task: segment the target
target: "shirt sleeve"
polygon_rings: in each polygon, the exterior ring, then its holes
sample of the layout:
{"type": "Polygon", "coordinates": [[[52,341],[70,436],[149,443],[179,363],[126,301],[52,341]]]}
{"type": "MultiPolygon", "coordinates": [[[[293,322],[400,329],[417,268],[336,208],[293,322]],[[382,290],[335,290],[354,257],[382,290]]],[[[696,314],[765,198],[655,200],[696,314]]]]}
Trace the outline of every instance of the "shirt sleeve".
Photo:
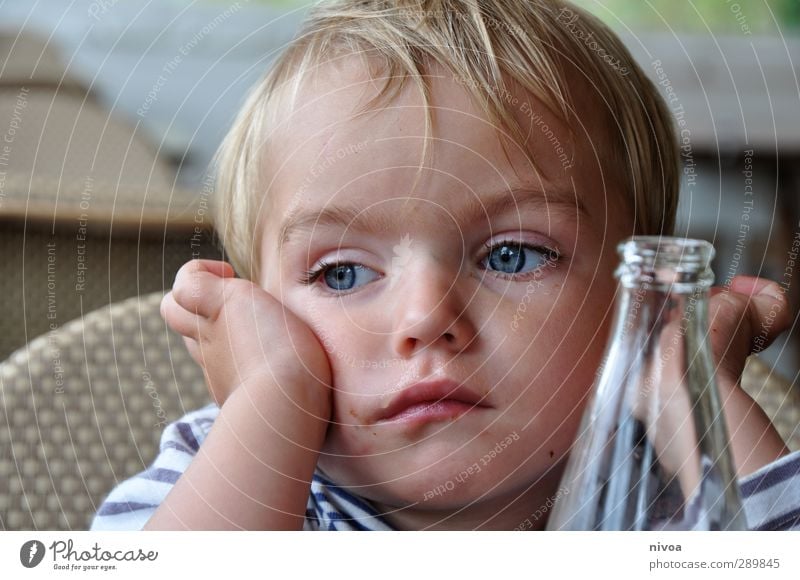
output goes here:
{"type": "Polygon", "coordinates": [[[749,530],[800,530],[800,451],[796,451],[768,465],[739,481],[740,490],[749,530]]]}
{"type": "Polygon", "coordinates": [[[141,530],[193,459],[219,413],[219,407],[213,403],[203,408],[189,413],[165,428],[160,441],[159,453],[152,465],[145,470],[117,485],[109,494],[101,504],[90,527],[92,531],[127,530],[141,530]]]}

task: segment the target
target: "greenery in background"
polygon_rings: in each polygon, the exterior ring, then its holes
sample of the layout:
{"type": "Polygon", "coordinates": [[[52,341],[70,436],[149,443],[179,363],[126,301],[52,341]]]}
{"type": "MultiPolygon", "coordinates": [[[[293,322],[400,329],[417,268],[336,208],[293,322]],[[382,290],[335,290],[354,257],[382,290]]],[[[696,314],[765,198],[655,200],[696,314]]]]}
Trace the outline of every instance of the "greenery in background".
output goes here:
{"type": "Polygon", "coordinates": [[[670,28],[676,32],[707,33],[709,29],[716,34],[741,34],[747,29],[752,34],[777,35],[779,30],[783,33],[796,34],[800,29],[800,0],[572,0],[577,4],[588,9],[616,29],[627,27],[636,30],[649,30],[669,32],[670,28]]]}
{"type": "Polygon", "coordinates": [[[269,6],[280,7],[295,8],[314,4],[318,0],[249,0],[250,2],[269,6]]]}
{"type": "MultiPolygon", "coordinates": [[[[572,0],[577,4],[587,8],[616,29],[650,30],[668,32],[672,29],[676,31],[704,34],[709,30],[718,34],[743,34],[745,25],[751,34],[775,35],[780,31],[791,34],[800,32],[800,0],[572,0]]],[[[278,7],[298,7],[312,4],[312,0],[250,0],[251,2],[278,7]]],[[[230,0],[212,0],[218,2],[230,0]]]]}

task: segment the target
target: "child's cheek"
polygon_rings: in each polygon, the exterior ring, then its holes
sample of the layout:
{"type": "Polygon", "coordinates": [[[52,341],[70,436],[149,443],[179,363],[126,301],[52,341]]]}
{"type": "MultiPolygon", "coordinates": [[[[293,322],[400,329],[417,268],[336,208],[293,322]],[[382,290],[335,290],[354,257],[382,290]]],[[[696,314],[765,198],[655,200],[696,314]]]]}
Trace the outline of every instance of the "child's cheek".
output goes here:
{"type": "Polygon", "coordinates": [[[331,425],[325,444],[325,452],[333,454],[338,454],[357,457],[371,456],[380,451],[379,446],[380,439],[379,430],[371,426],[358,424],[344,424],[340,423],[331,425]]]}

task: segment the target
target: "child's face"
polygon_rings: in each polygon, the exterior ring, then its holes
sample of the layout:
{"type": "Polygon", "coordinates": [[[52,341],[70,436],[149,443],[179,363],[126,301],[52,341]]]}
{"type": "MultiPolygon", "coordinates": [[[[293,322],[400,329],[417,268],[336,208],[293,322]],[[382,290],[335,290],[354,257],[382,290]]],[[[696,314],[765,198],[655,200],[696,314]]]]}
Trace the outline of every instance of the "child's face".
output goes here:
{"type": "Polygon", "coordinates": [[[517,117],[529,136],[530,152],[541,173],[537,173],[510,141],[505,154],[494,128],[450,74],[433,81],[433,155],[413,190],[425,132],[421,98],[410,86],[384,110],[353,119],[349,115],[376,91],[353,60],[305,84],[288,129],[282,133],[282,154],[271,162],[270,210],[264,222],[260,284],[309,324],[329,352],[334,388],[332,422],[319,465],[334,481],[382,505],[455,510],[477,499],[508,504],[562,457],[575,434],[585,395],[591,385],[603,351],[615,289],[616,242],[632,233],[632,219],[619,190],[603,176],[595,156],[606,140],[579,138],[584,131],[596,136],[598,124],[581,114],[577,143],[570,141],[566,128],[525,93],[515,93],[517,117]],[[401,391],[417,382],[448,378],[482,396],[482,406],[448,418],[418,415],[413,420],[381,421],[387,407],[401,391]],[[323,261],[334,265],[309,286],[298,281],[323,261]],[[296,225],[281,246],[281,231],[286,222],[296,225]],[[555,150],[554,137],[560,141],[567,157],[555,150]],[[557,261],[541,247],[559,252],[557,261]]]}

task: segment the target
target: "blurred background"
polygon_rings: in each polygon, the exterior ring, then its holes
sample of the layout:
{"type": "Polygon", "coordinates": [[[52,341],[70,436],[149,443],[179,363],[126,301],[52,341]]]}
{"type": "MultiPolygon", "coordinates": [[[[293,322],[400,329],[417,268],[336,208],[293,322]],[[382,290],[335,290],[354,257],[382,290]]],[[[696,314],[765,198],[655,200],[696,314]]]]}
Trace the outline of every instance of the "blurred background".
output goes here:
{"type": "MultiPolygon", "coordinates": [[[[135,298],[170,289],[177,268],[191,257],[220,257],[207,216],[213,193],[207,170],[213,154],[248,90],[294,33],[311,3],[300,0],[72,0],[7,0],[0,4],[0,244],[4,251],[0,275],[0,358],[14,362],[0,375],[8,423],[12,385],[22,385],[17,405],[32,410],[16,418],[17,426],[40,425],[42,405],[52,405],[50,420],[66,421],[63,376],[72,368],[79,378],[73,389],[89,388],[89,399],[96,400],[101,383],[92,379],[87,352],[100,352],[109,365],[118,366],[114,331],[117,313],[140,322],[129,327],[142,331],[143,309],[157,318],[157,301],[144,302],[135,298]],[[69,326],[88,313],[131,298],[124,310],[107,309],[99,325],[69,326]],[[49,391],[37,401],[36,390],[46,383],[49,391]]],[[[800,354],[796,313],[800,298],[800,91],[800,3],[796,0],[577,0],[620,34],[642,67],[660,87],[675,116],[686,121],[682,134],[684,173],[678,234],[712,240],[718,252],[714,265],[718,284],[727,285],[735,274],[763,275],[781,283],[795,308],[792,328],[750,365],[750,388],[772,415],[783,412],[782,436],[797,437],[800,354]]],[[[58,492],[57,475],[20,461],[26,452],[53,466],[36,433],[0,441],[0,472],[12,473],[6,494],[0,489],[0,528],[41,527],[81,528],[99,496],[108,491],[108,482],[140,470],[152,457],[161,429],[152,416],[175,419],[206,396],[201,376],[190,372],[178,380],[174,352],[161,361],[157,349],[172,344],[160,326],[163,343],[138,340],[134,379],[120,372],[104,377],[103,388],[114,390],[120,402],[109,403],[89,427],[100,434],[100,448],[87,444],[87,457],[77,457],[70,422],[57,427],[75,460],[64,469],[78,499],[67,507],[58,492]],[[118,418],[131,389],[147,397],[140,428],[118,418]],[[118,430],[114,445],[131,444],[138,452],[134,459],[113,455],[103,435],[118,430]],[[107,463],[110,471],[87,476],[97,463],[107,463]]]]}

